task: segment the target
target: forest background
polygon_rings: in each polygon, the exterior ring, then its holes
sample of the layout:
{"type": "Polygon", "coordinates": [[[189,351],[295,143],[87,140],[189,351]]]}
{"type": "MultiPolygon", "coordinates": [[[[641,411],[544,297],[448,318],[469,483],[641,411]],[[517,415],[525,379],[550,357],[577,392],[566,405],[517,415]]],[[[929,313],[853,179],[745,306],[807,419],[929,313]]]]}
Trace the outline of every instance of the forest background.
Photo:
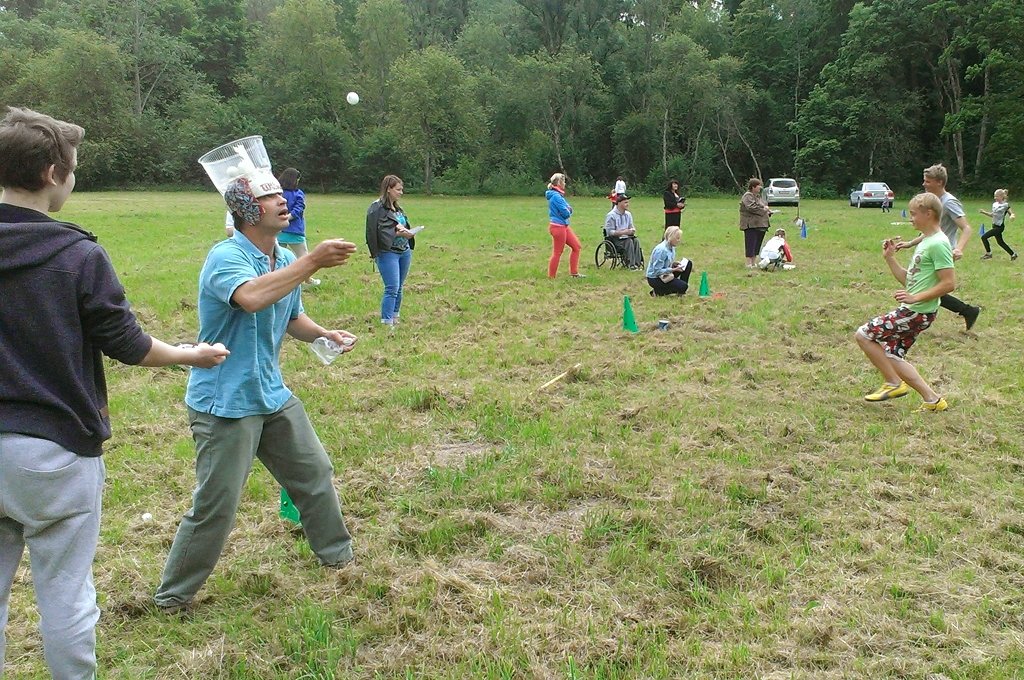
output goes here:
{"type": "Polygon", "coordinates": [[[534,194],[556,169],[569,173],[575,193],[605,193],[620,173],[635,191],[659,192],[667,177],[679,177],[687,194],[737,191],[749,176],[791,176],[800,180],[803,196],[836,197],[863,180],[887,181],[897,191],[918,185],[922,166],[945,161],[956,192],[983,195],[1000,185],[1020,189],[1024,142],[1024,4],[1016,0],[723,0],[0,0],[0,104],[29,106],[87,128],[78,178],[80,188],[199,187],[205,180],[196,159],[203,151],[240,136],[262,133],[276,168],[299,167],[307,190],[373,192],[384,174],[398,172],[412,191],[470,194],[534,194]],[[346,92],[357,91],[363,101],[352,107],[344,101],[346,92]]]}

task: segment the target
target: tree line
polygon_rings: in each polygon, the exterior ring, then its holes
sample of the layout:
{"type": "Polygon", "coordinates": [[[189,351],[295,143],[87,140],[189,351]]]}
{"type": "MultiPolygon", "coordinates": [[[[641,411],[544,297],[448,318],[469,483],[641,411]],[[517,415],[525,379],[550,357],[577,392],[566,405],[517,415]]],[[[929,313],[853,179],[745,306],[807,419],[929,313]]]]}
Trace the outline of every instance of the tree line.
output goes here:
{"type": "Polygon", "coordinates": [[[371,192],[385,173],[401,174],[411,189],[468,194],[533,193],[553,171],[567,172],[577,191],[606,192],[617,175],[625,175],[631,188],[658,192],[668,178],[679,178],[686,193],[738,190],[749,176],[798,178],[805,196],[835,196],[862,181],[883,181],[900,188],[919,185],[921,167],[943,161],[959,191],[987,192],[998,186],[1019,187],[1024,138],[1024,3],[1014,0],[394,0],[0,0],[0,102],[42,110],[87,128],[78,178],[83,188],[199,186],[204,180],[196,159],[202,152],[236,137],[262,133],[276,167],[300,167],[307,188],[371,192]],[[349,90],[360,94],[358,106],[345,103],[349,90]]]}

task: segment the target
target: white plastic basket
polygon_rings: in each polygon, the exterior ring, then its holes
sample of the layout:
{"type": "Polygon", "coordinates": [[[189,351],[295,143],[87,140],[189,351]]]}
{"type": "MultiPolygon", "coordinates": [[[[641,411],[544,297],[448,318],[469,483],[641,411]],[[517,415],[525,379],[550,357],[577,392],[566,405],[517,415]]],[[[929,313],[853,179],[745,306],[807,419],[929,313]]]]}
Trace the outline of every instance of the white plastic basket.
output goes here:
{"type": "Polygon", "coordinates": [[[222,195],[230,182],[242,175],[252,173],[258,169],[271,173],[271,164],[261,136],[255,135],[242,138],[222,145],[201,156],[198,160],[218,190],[222,195]]]}

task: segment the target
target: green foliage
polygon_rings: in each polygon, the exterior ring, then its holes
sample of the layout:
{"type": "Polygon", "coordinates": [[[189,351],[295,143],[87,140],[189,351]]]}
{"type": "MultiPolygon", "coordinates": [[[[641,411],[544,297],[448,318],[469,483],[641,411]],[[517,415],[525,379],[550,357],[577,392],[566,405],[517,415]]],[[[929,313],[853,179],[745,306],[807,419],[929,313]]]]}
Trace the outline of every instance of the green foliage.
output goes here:
{"type": "Polygon", "coordinates": [[[605,91],[600,80],[597,66],[588,55],[567,49],[557,56],[540,53],[526,56],[518,61],[510,77],[518,90],[523,109],[551,139],[557,164],[553,169],[564,171],[571,175],[582,175],[585,171],[582,144],[586,136],[595,132],[590,125],[595,119],[595,108],[603,103],[605,91]]]}
{"type": "Polygon", "coordinates": [[[650,115],[637,112],[621,118],[613,128],[613,144],[615,151],[616,167],[622,169],[629,177],[646,177],[659,158],[657,154],[660,129],[660,120],[650,115]]]}
{"type": "Polygon", "coordinates": [[[394,62],[410,50],[412,25],[401,0],[366,0],[359,5],[356,17],[357,34],[359,38],[358,49],[359,54],[362,89],[366,99],[364,103],[378,121],[383,121],[391,108],[391,95],[394,89],[390,76],[394,62]]]}
{"type": "Polygon", "coordinates": [[[315,119],[303,127],[294,129],[287,148],[275,152],[279,167],[302,166],[304,181],[322,192],[344,188],[355,188],[347,178],[337,176],[333,169],[352,166],[356,146],[351,134],[334,123],[319,119],[315,119]]]}
{"type": "Polygon", "coordinates": [[[745,0],[741,2],[618,0],[10,0],[0,14],[0,99],[75,118],[102,152],[110,155],[81,177],[82,188],[128,184],[193,184],[200,176],[194,158],[230,137],[262,133],[276,163],[302,166],[319,187],[367,188],[400,165],[412,184],[485,192],[528,186],[558,169],[605,186],[618,174],[653,191],[669,174],[700,190],[734,190],[749,175],[791,175],[817,190],[840,192],[856,181],[878,178],[899,186],[915,182],[922,163],[943,160],[962,189],[987,193],[995,183],[1017,188],[1024,149],[1024,120],[1018,102],[1024,99],[1024,4],[1010,0],[745,0]],[[81,82],[99,89],[83,97],[110,107],[82,104],[81,82]],[[360,94],[358,107],[344,102],[349,90],[360,94]],[[381,145],[389,138],[399,145],[390,151],[381,145]],[[60,48],[66,34],[76,49],[60,48]]]}
{"type": "Polygon", "coordinates": [[[182,36],[200,54],[195,67],[212,82],[220,96],[231,98],[239,92],[236,79],[245,61],[253,37],[252,24],[246,19],[246,0],[196,0],[197,19],[182,36]]]}
{"type": "Polygon", "coordinates": [[[47,52],[33,56],[20,65],[17,79],[4,89],[2,98],[7,104],[39,108],[59,118],[74,121],[92,121],[80,154],[90,159],[88,163],[82,163],[76,174],[84,185],[109,186],[113,181],[130,173],[134,146],[130,142],[131,136],[138,128],[130,113],[130,94],[124,79],[125,65],[118,50],[88,31],[63,29],[58,32],[58,46],[47,52]],[[90,82],[90,88],[79,87],[82,82],[90,82]],[[77,92],[75,97],[66,97],[68,91],[77,92]]]}
{"type": "MultiPolygon", "coordinates": [[[[360,140],[350,185],[363,191],[376,192],[383,176],[389,174],[395,174],[405,177],[413,167],[400,150],[399,139],[393,129],[385,127],[375,129],[360,140]]],[[[407,178],[406,187],[411,183],[407,178]]]]}
{"type": "Polygon", "coordinates": [[[399,139],[399,146],[409,157],[422,163],[424,188],[429,193],[432,188],[432,176],[437,171],[442,171],[457,161],[460,155],[471,154],[478,149],[486,130],[486,121],[481,108],[473,102],[471,81],[462,63],[448,53],[436,47],[429,47],[409,54],[395,63],[393,76],[397,91],[402,93],[391,116],[390,124],[399,139]]]}
{"type": "Polygon", "coordinates": [[[251,55],[245,86],[251,103],[273,121],[283,144],[293,131],[312,120],[319,119],[341,125],[346,118],[349,106],[345,100],[346,92],[355,89],[354,61],[348,49],[337,34],[337,7],[329,0],[289,0],[275,10],[256,38],[263,47],[251,55]]]}
{"type": "Polygon", "coordinates": [[[460,157],[457,164],[446,172],[436,183],[436,190],[442,194],[463,195],[474,195],[482,193],[483,185],[486,175],[485,169],[482,163],[476,159],[465,155],[460,157]]]}
{"type": "MultiPolygon", "coordinates": [[[[815,178],[819,185],[830,175],[837,192],[860,181],[902,179],[922,152],[915,142],[929,119],[921,116],[922,105],[928,100],[925,95],[903,88],[900,78],[903,60],[912,58],[915,47],[911,45],[902,50],[892,49],[891,31],[897,16],[893,8],[881,3],[872,6],[856,5],[850,15],[850,22],[837,58],[823,69],[819,81],[804,104],[793,126],[805,143],[796,156],[801,175],[815,178]]],[[[910,33],[921,27],[911,22],[898,29],[910,33]]]]}

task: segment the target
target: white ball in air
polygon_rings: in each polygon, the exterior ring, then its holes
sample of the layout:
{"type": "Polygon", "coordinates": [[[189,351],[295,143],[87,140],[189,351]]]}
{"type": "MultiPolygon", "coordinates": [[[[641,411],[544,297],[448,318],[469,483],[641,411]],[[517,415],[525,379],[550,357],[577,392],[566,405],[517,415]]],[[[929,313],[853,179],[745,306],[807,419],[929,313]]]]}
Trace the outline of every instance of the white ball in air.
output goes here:
{"type": "Polygon", "coordinates": [[[349,92],[346,97],[347,102],[351,105],[355,105],[360,101],[359,95],[355,92],[349,92]]]}

